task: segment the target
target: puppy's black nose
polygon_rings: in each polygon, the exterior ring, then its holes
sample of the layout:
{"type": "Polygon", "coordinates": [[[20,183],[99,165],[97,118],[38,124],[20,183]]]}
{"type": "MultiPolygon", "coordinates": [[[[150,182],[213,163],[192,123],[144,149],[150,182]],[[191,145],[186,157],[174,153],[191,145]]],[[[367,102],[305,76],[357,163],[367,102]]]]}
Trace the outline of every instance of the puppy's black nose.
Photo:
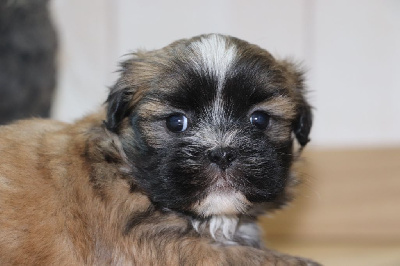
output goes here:
{"type": "Polygon", "coordinates": [[[227,147],[223,147],[225,148],[216,148],[208,151],[207,153],[208,157],[211,162],[216,164],[223,170],[227,169],[237,157],[236,151],[234,149],[227,147]]]}

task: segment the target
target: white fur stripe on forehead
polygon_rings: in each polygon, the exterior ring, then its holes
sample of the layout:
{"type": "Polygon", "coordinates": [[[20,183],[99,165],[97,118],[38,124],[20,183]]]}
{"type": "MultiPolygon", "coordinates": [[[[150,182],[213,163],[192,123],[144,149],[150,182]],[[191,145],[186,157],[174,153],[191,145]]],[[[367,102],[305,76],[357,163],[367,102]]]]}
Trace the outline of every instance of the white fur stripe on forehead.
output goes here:
{"type": "Polygon", "coordinates": [[[221,88],[225,80],[225,77],[227,72],[234,61],[236,56],[236,47],[232,45],[229,46],[226,41],[225,37],[215,34],[203,37],[198,41],[191,44],[191,47],[196,54],[199,58],[201,62],[194,62],[198,71],[201,73],[205,72],[214,76],[218,78],[218,89],[222,89],[221,88]]]}

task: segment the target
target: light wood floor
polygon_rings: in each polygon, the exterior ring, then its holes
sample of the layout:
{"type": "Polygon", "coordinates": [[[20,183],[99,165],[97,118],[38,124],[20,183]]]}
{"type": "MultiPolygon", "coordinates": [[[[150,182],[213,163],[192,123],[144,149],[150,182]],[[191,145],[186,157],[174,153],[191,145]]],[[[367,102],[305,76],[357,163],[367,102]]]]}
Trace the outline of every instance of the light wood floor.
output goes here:
{"type": "Polygon", "coordinates": [[[283,252],[295,255],[312,258],[324,265],[351,266],[400,266],[400,243],[378,243],[366,242],[352,243],[336,241],[328,241],[324,242],[320,241],[313,241],[311,242],[306,242],[282,243],[277,242],[271,245],[270,246],[283,252]]]}
{"type": "Polygon", "coordinates": [[[326,265],[371,265],[400,266],[400,147],[388,149],[322,150],[312,149],[304,153],[304,159],[301,164],[300,170],[302,174],[303,184],[298,190],[296,200],[285,209],[267,217],[263,217],[260,223],[265,232],[266,240],[270,246],[283,252],[312,258],[326,265]]]}

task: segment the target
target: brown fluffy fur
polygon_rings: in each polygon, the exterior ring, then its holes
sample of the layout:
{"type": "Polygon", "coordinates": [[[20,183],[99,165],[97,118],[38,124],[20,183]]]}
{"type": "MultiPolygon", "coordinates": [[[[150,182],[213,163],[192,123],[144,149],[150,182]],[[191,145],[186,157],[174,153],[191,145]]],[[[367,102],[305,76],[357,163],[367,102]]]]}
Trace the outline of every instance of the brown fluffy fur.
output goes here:
{"type": "Polygon", "coordinates": [[[241,246],[222,246],[213,244],[211,238],[200,237],[191,226],[187,219],[171,212],[167,213],[153,210],[148,198],[139,191],[132,191],[130,184],[122,175],[125,166],[123,160],[118,161],[119,145],[105,129],[102,123],[104,116],[99,114],[84,119],[72,125],[46,120],[28,120],[0,128],[0,191],[0,265],[7,265],[184,265],[280,265],[306,265],[306,261],[269,251],[241,246]],[[125,233],[126,223],[134,223],[135,213],[154,212],[148,222],[138,224],[138,228],[125,233]]]}
{"type": "MultiPolygon", "coordinates": [[[[199,229],[203,226],[183,211],[169,208],[150,200],[153,190],[146,190],[140,182],[139,176],[132,173],[134,161],[125,153],[129,138],[135,129],[129,122],[129,113],[147,92],[149,84],[154,85],[155,74],[167,67],[171,60],[166,57],[169,48],[187,43],[181,40],[162,50],[139,55],[156,64],[152,68],[137,56],[134,60],[125,62],[123,75],[111,92],[108,102],[108,113],[104,110],[71,124],[39,119],[22,121],[0,128],[0,265],[316,265],[305,259],[293,257],[263,248],[254,221],[258,213],[257,205],[237,219],[242,226],[237,226],[238,238],[220,240],[210,235],[210,231],[199,229]],[[150,60],[155,53],[159,53],[156,60],[150,60]]],[[[276,62],[269,54],[254,46],[241,42],[250,55],[254,53],[268,62],[278,83],[269,85],[287,92],[264,103],[267,111],[282,118],[280,122],[272,123],[269,131],[270,141],[277,142],[293,141],[291,134],[295,134],[302,147],[308,142],[309,127],[311,122],[303,119],[304,109],[309,116],[309,107],[302,95],[302,88],[295,90],[300,78],[293,75],[289,64],[276,62]],[[291,125],[296,119],[299,125],[291,125]]],[[[144,124],[142,135],[155,146],[160,145],[165,136],[163,120],[150,125],[144,124]]],[[[160,75],[158,88],[169,90],[177,86],[176,74],[171,77],[160,75]]],[[[137,110],[145,118],[147,113],[166,112],[151,101],[137,110]]],[[[285,203],[287,194],[283,193],[273,201],[262,202],[258,207],[275,208],[285,203]]],[[[281,184],[284,191],[290,190],[292,180],[289,176],[287,182],[281,184]]],[[[144,178],[156,178],[160,176],[146,176],[144,178]]]]}

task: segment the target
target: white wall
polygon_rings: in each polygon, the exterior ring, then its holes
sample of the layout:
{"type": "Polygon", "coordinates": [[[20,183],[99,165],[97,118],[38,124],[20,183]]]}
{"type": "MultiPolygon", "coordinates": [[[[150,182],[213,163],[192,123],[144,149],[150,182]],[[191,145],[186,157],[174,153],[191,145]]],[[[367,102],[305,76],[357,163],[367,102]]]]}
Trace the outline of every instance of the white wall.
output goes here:
{"type": "Polygon", "coordinates": [[[85,1],[75,0],[55,0],[50,2],[52,3],[53,19],[55,24],[58,29],[60,48],[59,59],[59,68],[58,87],[52,112],[52,116],[57,119],[65,121],[71,121],[96,110],[106,99],[108,91],[107,86],[111,85],[112,73],[116,68],[116,62],[111,62],[109,59],[112,41],[109,37],[111,29],[109,21],[112,13],[107,0],[89,0],[85,1]]]}
{"type": "Polygon", "coordinates": [[[59,29],[62,47],[60,60],[61,68],[58,93],[53,111],[54,117],[68,122],[94,109],[105,100],[108,86],[112,84],[116,77],[117,62],[123,60],[122,55],[140,48],[152,49],[162,47],[175,40],[203,33],[215,32],[233,35],[264,47],[278,57],[290,56],[302,62],[308,70],[310,99],[315,108],[315,125],[312,133],[313,145],[318,146],[400,145],[400,38],[400,1],[394,0],[282,0],[278,1],[254,0],[206,0],[198,1],[176,0],[165,1],[159,0],[85,0],[53,0],[52,8],[55,21],[59,29]]]}
{"type": "Polygon", "coordinates": [[[313,134],[320,144],[361,145],[386,144],[395,143],[400,144],[400,1],[392,0],[379,1],[375,0],[331,0],[333,1],[316,1],[313,46],[313,57],[310,62],[311,72],[310,87],[314,90],[316,111],[316,126],[313,134]]]}

